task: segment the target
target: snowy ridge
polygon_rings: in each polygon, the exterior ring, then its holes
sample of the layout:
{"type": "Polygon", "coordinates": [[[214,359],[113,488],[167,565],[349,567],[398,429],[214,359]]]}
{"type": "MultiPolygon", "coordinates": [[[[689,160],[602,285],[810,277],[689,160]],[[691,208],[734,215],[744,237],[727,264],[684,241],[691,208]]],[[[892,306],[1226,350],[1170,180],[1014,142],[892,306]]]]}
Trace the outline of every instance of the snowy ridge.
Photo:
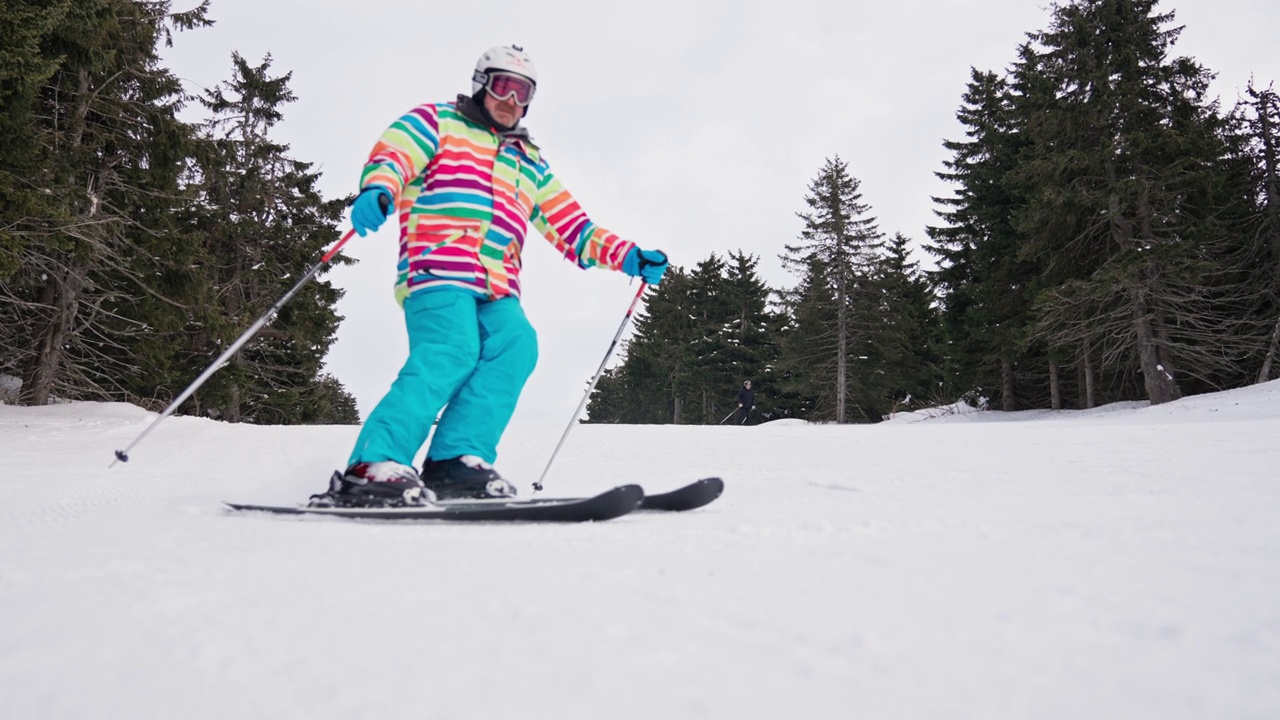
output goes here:
{"type": "MultiPolygon", "coordinates": [[[[1280,718],[1280,382],[1149,407],[1129,403],[1086,411],[964,412],[864,426],[809,425],[784,421],[751,427],[579,426],[546,479],[547,494],[582,494],[630,482],[658,493],[711,473],[726,478],[725,496],[709,507],[679,515],[630,515],[605,523],[569,526],[412,526],[231,515],[220,500],[289,504],[321,489],[354,440],[356,427],[255,427],[182,417],[168,419],[119,466],[107,465],[156,415],[124,404],[76,403],[38,408],[0,406],[0,448],[10,470],[0,484],[0,611],[9,620],[0,631],[0,715],[17,718],[735,718],[1280,718]]],[[[511,428],[497,466],[528,495],[563,427],[545,424],[511,428]]]]}

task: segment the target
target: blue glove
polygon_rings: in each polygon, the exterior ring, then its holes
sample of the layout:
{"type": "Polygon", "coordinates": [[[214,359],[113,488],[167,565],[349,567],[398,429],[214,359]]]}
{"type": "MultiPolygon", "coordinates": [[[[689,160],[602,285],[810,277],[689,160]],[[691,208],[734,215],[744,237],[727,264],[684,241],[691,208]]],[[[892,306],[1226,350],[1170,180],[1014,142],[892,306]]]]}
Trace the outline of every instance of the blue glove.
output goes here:
{"type": "Polygon", "coordinates": [[[633,277],[641,277],[645,283],[658,286],[668,266],[668,258],[662,251],[652,250],[642,250],[638,247],[634,247],[624,258],[622,269],[624,273],[633,277]]]}
{"type": "Polygon", "coordinates": [[[362,191],[354,202],[351,213],[351,224],[360,237],[364,237],[368,232],[375,231],[381,226],[386,219],[391,205],[391,193],[384,188],[378,187],[371,187],[362,191]]]}

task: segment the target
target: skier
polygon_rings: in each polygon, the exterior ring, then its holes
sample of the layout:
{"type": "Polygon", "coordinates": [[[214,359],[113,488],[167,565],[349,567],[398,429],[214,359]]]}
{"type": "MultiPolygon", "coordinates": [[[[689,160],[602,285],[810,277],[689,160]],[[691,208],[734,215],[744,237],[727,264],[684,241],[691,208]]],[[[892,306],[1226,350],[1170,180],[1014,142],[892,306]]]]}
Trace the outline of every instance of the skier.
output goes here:
{"type": "Polygon", "coordinates": [[[669,263],[664,252],[641,248],[595,224],[567,191],[521,124],[534,97],[538,78],[532,59],[517,45],[486,50],[474,67],[470,96],[459,94],[455,102],[421,104],[394,122],[379,138],[363,170],[350,221],[360,237],[379,228],[393,208],[398,212],[400,247],[396,295],[404,310],[410,345],[408,358],[392,386],[365,421],[345,470],[333,473],[329,491],[312,497],[314,505],[390,506],[427,504],[434,498],[513,497],[517,489],[495,471],[496,448],[537,359],[536,336],[520,305],[520,279],[526,234],[531,223],[565,258],[582,268],[603,267],[658,285],[669,263]],[[411,465],[442,409],[421,474],[411,465]]]}
{"type": "Polygon", "coordinates": [[[737,395],[739,419],[738,424],[745,425],[748,419],[754,405],[754,393],[752,389],[752,384],[750,380],[746,380],[738,391],[737,395]]]}

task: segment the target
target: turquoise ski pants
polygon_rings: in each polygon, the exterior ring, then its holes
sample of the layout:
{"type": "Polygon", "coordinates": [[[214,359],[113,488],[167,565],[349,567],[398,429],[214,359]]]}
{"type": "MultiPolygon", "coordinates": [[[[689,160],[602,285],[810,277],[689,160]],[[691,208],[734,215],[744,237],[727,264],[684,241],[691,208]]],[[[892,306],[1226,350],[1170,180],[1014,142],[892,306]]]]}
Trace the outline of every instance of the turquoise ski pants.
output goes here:
{"type": "Polygon", "coordinates": [[[440,410],[444,408],[426,457],[437,460],[472,454],[492,464],[497,458],[497,445],[511,417],[524,384],[535,367],[537,356],[536,334],[517,299],[512,297],[491,301],[466,290],[446,287],[416,291],[405,300],[404,308],[410,347],[409,356],[392,386],[365,421],[349,463],[391,461],[413,466],[415,455],[425,443],[440,410]]]}

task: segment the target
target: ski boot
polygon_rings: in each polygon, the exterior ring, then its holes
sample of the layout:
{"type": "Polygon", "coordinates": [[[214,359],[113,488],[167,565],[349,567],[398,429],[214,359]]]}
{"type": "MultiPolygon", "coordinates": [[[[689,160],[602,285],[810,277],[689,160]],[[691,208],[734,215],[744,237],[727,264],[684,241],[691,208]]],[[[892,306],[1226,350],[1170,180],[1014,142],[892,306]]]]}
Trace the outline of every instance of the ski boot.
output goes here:
{"type": "Polygon", "coordinates": [[[342,471],[335,471],[330,479],[330,486],[327,492],[310,496],[309,507],[410,507],[430,505],[436,498],[425,488],[415,468],[390,461],[370,463],[357,463],[342,471]]]}
{"type": "Polygon", "coordinates": [[[426,460],[422,475],[422,481],[426,489],[440,499],[480,499],[513,498],[517,493],[516,487],[497,473],[492,466],[477,456],[466,455],[446,460],[426,460]]]}

